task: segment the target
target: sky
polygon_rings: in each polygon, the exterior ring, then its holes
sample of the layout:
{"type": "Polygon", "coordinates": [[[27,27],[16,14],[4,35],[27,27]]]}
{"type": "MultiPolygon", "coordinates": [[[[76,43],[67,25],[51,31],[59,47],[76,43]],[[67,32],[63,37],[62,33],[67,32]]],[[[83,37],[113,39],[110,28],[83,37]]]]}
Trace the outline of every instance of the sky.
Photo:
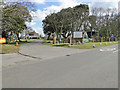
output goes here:
{"type": "MultiPolygon", "coordinates": [[[[92,7],[96,7],[111,8],[118,8],[118,0],[26,0],[33,3],[34,3],[36,7],[36,11],[32,12],[34,11],[31,11],[31,14],[33,18],[32,22],[28,23],[27,21],[26,24],[31,27],[32,27],[33,31],[34,29],[35,31],[43,36],[44,36],[42,23],[42,19],[43,21],[45,17],[51,13],[60,11],[60,10],[64,8],[73,7],[80,4],[85,4],[89,5],[90,9],[90,11],[92,7]]],[[[16,1],[14,0],[9,0],[12,1],[16,1]]]]}

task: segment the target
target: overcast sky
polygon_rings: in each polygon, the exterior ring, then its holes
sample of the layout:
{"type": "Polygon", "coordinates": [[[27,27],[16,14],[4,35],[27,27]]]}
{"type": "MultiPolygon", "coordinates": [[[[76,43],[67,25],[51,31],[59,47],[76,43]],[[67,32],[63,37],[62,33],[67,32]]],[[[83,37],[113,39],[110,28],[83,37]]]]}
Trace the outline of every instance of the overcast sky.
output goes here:
{"type": "MultiPolygon", "coordinates": [[[[93,7],[97,7],[110,8],[118,8],[118,0],[28,0],[31,2],[35,3],[36,7],[37,10],[35,12],[31,12],[31,15],[34,16],[32,21],[31,23],[27,23],[27,25],[32,27],[35,31],[43,35],[44,35],[43,33],[42,24],[42,20],[49,14],[53,12],[57,12],[64,8],[73,7],[80,4],[84,4],[82,3],[89,5],[90,9],[93,7]]],[[[14,0],[9,0],[12,1],[16,1],[14,0]]]]}

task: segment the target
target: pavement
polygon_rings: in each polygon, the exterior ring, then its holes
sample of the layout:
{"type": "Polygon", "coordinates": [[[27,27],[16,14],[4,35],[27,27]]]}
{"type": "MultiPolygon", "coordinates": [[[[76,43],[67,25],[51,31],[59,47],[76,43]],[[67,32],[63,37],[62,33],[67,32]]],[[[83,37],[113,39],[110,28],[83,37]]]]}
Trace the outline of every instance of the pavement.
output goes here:
{"type": "MultiPolygon", "coordinates": [[[[36,42],[36,45],[35,43],[27,44],[32,48],[27,49],[25,47],[27,47],[28,46],[24,46],[24,49],[26,49],[26,50],[36,52],[37,56],[36,54],[36,57],[39,56],[39,58],[44,58],[44,59],[40,59],[42,61],[37,62],[33,62],[29,64],[18,65],[15,67],[7,68],[3,68],[2,75],[3,75],[2,80],[3,78],[3,88],[118,88],[118,47],[119,46],[115,45],[94,49],[86,51],[87,50],[85,50],[77,52],[71,54],[66,56],[67,53],[63,52],[65,55],[62,54],[61,56],[54,52],[54,50],[49,54],[51,55],[48,54],[49,50],[51,50],[50,47],[46,48],[48,46],[44,46],[40,49],[41,44],[36,42]],[[41,53],[39,54],[37,54],[38,51],[42,49],[44,47],[44,51],[41,51],[42,52],[45,54],[47,54],[42,57],[41,53]],[[49,57],[51,57],[46,59],[43,57],[47,56],[49,57]],[[48,49],[48,52],[46,52],[45,51],[45,49],[47,51],[48,49]],[[53,54],[51,54],[51,53],[55,53],[53,54]],[[52,56],[56,55],[55,56],[55,57],[52,56]]],[[[62,50],[66,49],[64,48],[65,49],[58,49],[55,51],[61,51],[58,53],[62,53],[62,50]]],[[[29,55],[32,55],[30,52],[29,55]]],[[[73,51],[74,52],[74,48],[73,51]]]]}

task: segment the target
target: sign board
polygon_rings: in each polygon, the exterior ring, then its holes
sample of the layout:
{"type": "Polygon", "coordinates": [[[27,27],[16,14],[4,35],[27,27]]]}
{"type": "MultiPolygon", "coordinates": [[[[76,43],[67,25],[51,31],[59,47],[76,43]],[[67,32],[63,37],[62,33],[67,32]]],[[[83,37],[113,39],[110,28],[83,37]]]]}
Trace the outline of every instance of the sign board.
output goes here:
{"type": "Polygon", "coordinates": [[[6,43],[6,38],[0,38],[0,43],[6,43]]]}
{"type": "Polygon", "coordinates": [[[83,37],[82,32],[77,31],[73,33],[73,38],[82,38],[83,37]]]}

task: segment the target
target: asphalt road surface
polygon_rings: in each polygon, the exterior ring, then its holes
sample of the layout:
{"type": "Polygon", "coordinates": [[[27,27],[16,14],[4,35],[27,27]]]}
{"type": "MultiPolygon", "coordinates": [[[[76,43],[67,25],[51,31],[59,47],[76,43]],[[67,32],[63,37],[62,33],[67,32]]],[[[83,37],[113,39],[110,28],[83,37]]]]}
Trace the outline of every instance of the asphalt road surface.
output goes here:
{"type": "Polygon", "coordinates": [[[65,56],[57,57],[58,58],[44,60],[36,63],[27,64],[23,65],[19,65],[15,67],[3,69],[3,78],[2,76],[3,82],[3,88],[118,88],[118,50],[117,45],[112,45],[114,46],[110,46],[98,49],[93,49],[93,50],[75,54],[65,56]]]}

